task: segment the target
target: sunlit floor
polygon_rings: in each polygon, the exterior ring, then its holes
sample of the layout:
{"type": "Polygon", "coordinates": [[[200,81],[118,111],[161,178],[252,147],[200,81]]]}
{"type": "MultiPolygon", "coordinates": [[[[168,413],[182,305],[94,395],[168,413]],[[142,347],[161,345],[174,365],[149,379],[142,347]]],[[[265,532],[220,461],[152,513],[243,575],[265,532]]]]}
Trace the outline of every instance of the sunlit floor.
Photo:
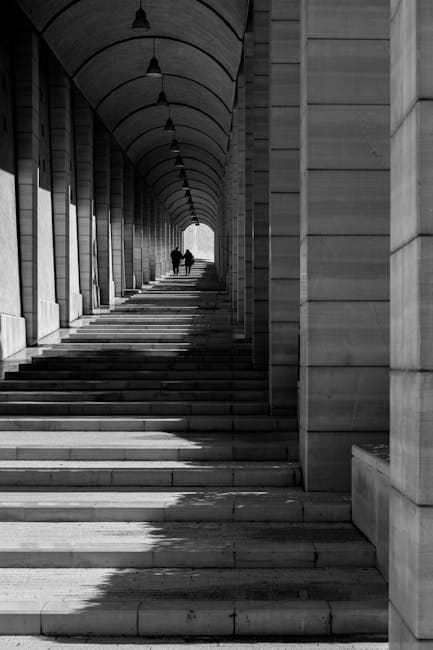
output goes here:
{"type": "Polygon", "coordinates": [[[147,640],[142,638],[124,639],[119,642],[119,638],[65,638],[21,637],[0,637],[0,650],[8,650],[14,648],[21,648],[25,650],[57,650],[61,647],[77,650],[113,650],[117,649],[126,650],[139,647],[143,650],[176,650],[188,648],[195,650],[342,650],[388,650],[388,643],[365,641],[332,642],[315,640],[311,642],[307,640],[298,641],[283,640],[266,642],[247,640],[234,643],[222,641],[209,643],[204,640],[193,642],[178,640],[172,641],[168,639],[147,640]]]}

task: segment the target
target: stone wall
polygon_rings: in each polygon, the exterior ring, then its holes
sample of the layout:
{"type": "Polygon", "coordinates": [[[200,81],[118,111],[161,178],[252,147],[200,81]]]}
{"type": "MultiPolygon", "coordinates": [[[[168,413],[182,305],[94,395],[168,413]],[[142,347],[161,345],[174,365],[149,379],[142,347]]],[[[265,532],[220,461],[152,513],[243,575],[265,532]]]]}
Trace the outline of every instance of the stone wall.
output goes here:
{"type": "Polygon", "coordinates": [[[301,30],[301,344],[300,401],[301,453],[306,488],[313,490],[342,490],[350,488],[351,444],[386,440],[388,431],[389,355],[389,62],[389,0],[347,0],[306,0],[302,3],[301,30]]]}

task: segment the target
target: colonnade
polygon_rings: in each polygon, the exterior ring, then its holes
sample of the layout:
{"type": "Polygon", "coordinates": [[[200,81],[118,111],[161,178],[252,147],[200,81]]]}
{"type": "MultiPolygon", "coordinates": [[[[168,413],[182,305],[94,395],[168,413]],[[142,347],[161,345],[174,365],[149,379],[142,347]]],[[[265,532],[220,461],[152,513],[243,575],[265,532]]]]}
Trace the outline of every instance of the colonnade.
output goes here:
{"type": "Polygon", "coordinates": [[[60,327],[67,328],[82,314],[92,314],[98,307],[113,304],[114,299],[163,275],[169,270],[170,252],[174,245],[181,245],[182,226],[174,222],[166,209],[134,168],[121,148],[25,18],[20,15],[11,15],[2,25],[1,67],[3,127],[0,168],[1,216],[1,267],[0,320],[1,358],[6,358],[27,345],[35,345],[60,327]]]}

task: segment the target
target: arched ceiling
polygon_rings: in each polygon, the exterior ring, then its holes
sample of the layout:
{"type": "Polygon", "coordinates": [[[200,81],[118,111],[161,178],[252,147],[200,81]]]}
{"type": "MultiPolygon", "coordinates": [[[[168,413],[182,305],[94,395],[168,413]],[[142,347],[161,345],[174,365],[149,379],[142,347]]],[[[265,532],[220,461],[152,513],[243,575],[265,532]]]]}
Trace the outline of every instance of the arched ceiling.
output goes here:
{"type": "Polygon", "coordinates": [[[176,155],[169,150],[173,134],[163,129],[169,113],[176,126],[175,136],[179,143],[196,211],[201,220],[214,228],[231,125],[236,79],[240,64],[249,0],[141,0],[151,27],[150,31],[132,31],[131,26],[140,0],[19,0],[20,5],[62,63],[67,71],[140,171],[147,182],[182,227],[188,226],[191,218],[178,170],[174,165],[176,155]],[[154,49],[163,73],[163,79],[146,77],[145,73],[154,49]],[[171,109],[155,104],[163,83],[171,109]]]}

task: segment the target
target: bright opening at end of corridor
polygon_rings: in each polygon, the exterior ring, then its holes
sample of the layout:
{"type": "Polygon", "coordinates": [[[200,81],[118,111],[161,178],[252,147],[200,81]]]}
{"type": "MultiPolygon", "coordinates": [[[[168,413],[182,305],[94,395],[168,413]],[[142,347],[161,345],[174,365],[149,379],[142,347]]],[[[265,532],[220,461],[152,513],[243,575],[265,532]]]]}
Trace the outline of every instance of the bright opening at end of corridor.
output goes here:
{"type": "Polygon", "coordinates": [[[183,236],[183,250],[189,249],[195,257],[201,259],[213,262],[215,255],[215,239],[214,232],[210,227],[205,224],[201,224],[198,226],[192,225],[185,229],[183,236]]]}

